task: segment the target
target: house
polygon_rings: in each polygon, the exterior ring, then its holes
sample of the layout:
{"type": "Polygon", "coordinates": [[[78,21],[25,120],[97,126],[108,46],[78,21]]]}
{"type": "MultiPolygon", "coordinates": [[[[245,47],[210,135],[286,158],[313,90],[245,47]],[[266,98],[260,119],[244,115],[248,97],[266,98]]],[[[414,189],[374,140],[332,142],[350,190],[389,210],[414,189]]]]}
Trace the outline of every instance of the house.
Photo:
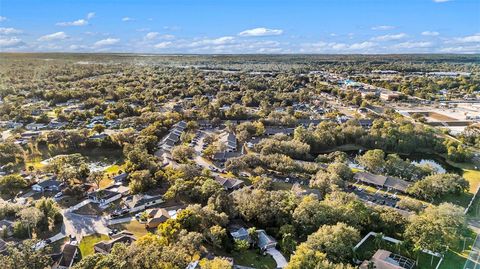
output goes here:
{"type": "Polygon", "coordinates": [[[370,129],[373,125],[373,120],[369,119],[359,119],[358,122],[361,127],[365,129],[370,129]]]}
{"type": "Polygon", "coordinates": [[[251,242],[251,239],[249,235],[248,230],[242,227],[238,229],[230,232],[230,234],[233,238],[235,240],[244,240],[248,242],[251,242]]]}
{"type": "Polygon", "coordinates": [[[33,131],[29,132],[25,132],[21,134],[21,137],[25,139],[32,139],[37,137],[40,136],[41,133],[37,131],[33,131]]]}
{"type": "Polygon", "coordinates": [[[113,202],[121,198],[122,194],[114,190],[108,189],[101,189],[96,191],[95,191],[88,194],[88,197],[92,202],[100,204],[101,207],[104,207],[113,202]]]}
{"type": "Polygon", "coordinates": [[[310,127],[308,126],[313,125],[315,126],[319,124],[323,120],[317,119],[298,119],[297,122],[297,126],[310,127]]]}
{"type": "Polygon", "coordinates": [[[405,193],[408,188],[411,184],[411,183],[401,179],[388,176],[379,175],[375,175],[367,172],[358,172],[354,175],[354,179],[366,184],[371,185],[378,187],[384,188],[391,189],[405,193]]]}
{"type": "Polygon", "coordinates": [[[122,173],[120,174],[119,174],[113,177],[113,180],[116,182],[123,182],[127,179],[128,175],[128,173],[122,173]]]}
{"type": "Polygon", "coordinates": [[[170,151],[173,147],[180,139],[181,135],[184,131],[187,125],[186,121],[181,121],[176,124],[173,127],[170,131],[168,135],[160,142],[161,146],[161,148],[167,151],[170,151]]]}
{"type": "Polygon", "coordinates": [[[49,180],[45,180],[36,184],[32,186],[32,190],[36,192],[55,191],[59,191],[61,187],[62,182],[56,180],[50,179],[49,180]]]}
{"type": "Polygon", "coordinates": [[[374,268],[379,269],[411,269],[415,268],[415,261],[397,254],[392,253],[389,251],[380,249],[376,251],[376,252],[370,260],[371,261],[365,261],[361,264],[359,268],[362,269],[374,268]]]}
{"type": "Polygon", "coordinates": [[[48,126],[44,125],[46,124],[30,123],[25,126],[26,129],[32,131],[36,131],[44,129],[48,126]]]}
{"type": "Polygon", "coordinates": [[[382,91],[380,94],[380,99],[386,101],[396,100],[400,98],[400,94],[399,93],[391,92],[382,91]]]}
{"type": "Polygon", "coordinates": [[[223,151],[222,152],[218,152],[213,155],[212,158],[213,160],[217,161],[224,162],[229,159],[232,158],[237,157],[241,154],[239,152],[235,152],[223,151]]]}
{"type": "Polygon", "coordinates": [[[111,240],[107,241],[103,241],[99,242],[94,245],[94,249],[95,253],[109,254],[115,243],[121,243],[130,244],[137,240],[136,239],[133,235],[132,233],[124,231],[120,232],[120,233],[113,235],[111,240]]]}
{"type": "Polygon", "coordinates": [[[5,220],[0,220],[0,237],[2,237],[4,238],[12,236],[13,232],[13,224],[11,221],[5,220]]]}
{"type": "Polygon", "coordinates": [[[89,140],[102,140],[108,137],[109,135],[105,133],[101,133],[99,134],[95,134],[88,137],[89,140]]]}
{"type": "Polygon", "coordinates": [[[223,133],[219,140],[222,143],[226,146],[226,151],[228,152],[232,152],[237,150],[237,140],[235,134],[231,132],[225,132],[227,133],[223,133]]]}
{"type": "Polygon", "coordinates": [[[216,177],[215,180],[216,181],[221,185],[223,186],[225,190],[236,190],[244,186],[244,181],[239,179],[234,178],[230,178],[216,177]]]}
{"type": "Polygon", "coordinates": [[[267,126],[266,128],[265,126],[265,130],[264,134],[269,136],[279,134],[284,134],[289,136],[293,135],[294,132],[294,128],[275,127],[271,126],[267,126]]]}
{"type": "Polygon", "coordinates": [[[78,246],[77,245],[75,240],[74,242],[68,243],[64,246],[60,255],[60,256],[57,261],[52,267],[52,269],[67,269],[72,267],[79,252],[78,246]]]}
{"type": "Polygon", "coordinates": [[[1,254],[7,250],[7,243],[2,239],[0,239],[0,254],[1,254]]]}
{"type": "Polygon", "coordinates": [[[128,195],[130,191],[130,189],[128,185],[122,185],[122,183],[118,182],[117,182],[107,188],[106,189],[110,191],[116,192],[121,194],[122,196],[123,197],[128,195]]]}
{"type": "Polygon", "coordinates": [[[163,203],[163,200],[161,195],[152,196],[148,195],[132,195],[134,196],[129,196],[124,199],[124,202],[130,213],[132,213],[144,210],[149,207],[162,203],[163,203]]]}
{"type": "Polygon", "coordinates": [[[145,211],[148,215],[148,219],[145,225],[147,229],[151,228],[155,228],[162,223],[166,221],[171,218],[174,219],[176,218],[177,214],[183,207],[175,206],[174,207],[164,208],[159,208],[149,209],[145,211]]]}
{"type": "Polygon", "coordinates": [[[207,120],[201,120],[197,121],[199,127],[202,128],[213,128],[213,125],[211,121],[207,120]]]}
{"type": "Polygon", "coordinates": [[[266,230],[257,230],[258,242],[258,247],[263,251],[265,251],[271,248],[275,248],[277,244],[277,241],[272,237],[268,235],[265,231],[266,230]]]}

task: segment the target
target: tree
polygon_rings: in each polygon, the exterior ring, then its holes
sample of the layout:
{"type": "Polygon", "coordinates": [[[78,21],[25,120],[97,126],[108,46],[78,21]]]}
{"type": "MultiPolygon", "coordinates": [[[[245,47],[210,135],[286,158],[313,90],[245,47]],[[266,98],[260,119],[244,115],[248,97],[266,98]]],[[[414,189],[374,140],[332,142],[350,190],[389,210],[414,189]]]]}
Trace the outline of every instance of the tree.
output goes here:
{"type": "Polygon", "coordinates": [[[347,264],[334,264],[330,262],[327,258],[326,254],[318,250],[312,248],[306,243],[301,243],[297,248],[294,255],[292,255],[289,262],[286,267],[286,269],[351,269],[355,268],[347,264]]]}
{"type": "Polygon", "coordinates": [[[318,198],[312,195],[304,197],[297,207],[295,209],[292,216],[297,230],[298,235],[303,238],[317,230],[322,225],[327,223],[329,216],[328,212],[329,208],[328,208],[319,201],[318,198]]]}
{"type": "Polygon", "coordinates": [[[43,228],[43,230],[47,230],[49,228],[49,224],[51,223],[58,224],[62,222],[63,221],[63,217],[55,201],[51,198],[47,198],[43,197],[35,203],[35,207],[40,210],[43,214],[42,218],[37,225],[39,227],[43,228]]]}
{"type": "Polygon", "coordinates": [[[94,125],[92,130],[97,133],[99,134],[103,132],[105,130],[105,126],[101,124],[96,124],[94,125]]]}
{"type": "Polygon", "coordinates": [[[353,173],[352,171],[346,164],[342,163],[332,163],[327,167],[327,171],[331,174],[336,175],[342,179],[343,180],[347,181],[352,179],[353,177],[353,173]]]}
{"type": "Polygon", "coordinates": [[[130,182],[129,184],[130,190],[133,194],[143,192],[155,186],[156,182],[154,178],[150,173],[148,170],[141,170],[137,171],[132,172],[134,173],[129,174],[130,182]]]}
{"type": "Polygon", "coordinates": [[[450,173],[445,174],[436,174],[428,176],[421,180],[416,182],[415,184],[408,189],[409,193],[417,197],[428,200],[432,200],[443,196],[449,194],[453,194],[458,195],[469,189],[469,182],[465,179],[459,175],[450,173]]]}
{"type": "Polygon", "coordinates": [[[192,148],[184,145],[178,145],[180,146],[175,146],[172,150],[172,158],[177,161],[183,163],[194,156],[195,152],[196,151],[192,148]]]}
{"type": "Polygon", "coordinates": [[[234,249],[239,252],[242,252],[248,250],[250,248],[250,244],[247,240],[235,239],[234,244],[234,249]]]}
{"type": "Polygon", "coordinates": [[[313,188],[318,189],[323,197],[327,194],[344,186],[345,184],[343,180],[337,174],[333,174],[325,172],[320,170],[316,174],[313,180],[310,181],[310,187],[313,188]]]}
{"type": "Polygon", "coordinates": [[[7,247],[7,251],[8,255],[0,255],[0,264],[5,268],[20,268],[39,269],[48,268],[52,265],[52,260],[49,254],[51,248],[47,247],[36,250],[35,247],[35,242],[32,240],[24,240],[22,243],[15,246],[8,244],[7,247]]]}
{"type": "Polygon", "coordinates": [[[212,260],[204,259],[200,260],[200,263],[199,263],[202,269],[228,269],[233,268],[232,264],[228,260],[216,257],[212,260]]]}
{"type": "Polygon", "coordinates": [[[406,239],[413,243],[414,247],[418,249],[427,249],[436,252],[442,252],[446,250],[448,246],[452,247],[459,238],[466,227],[466,221],[465,216],[463,213],[464,209],[458,206],[448,203],[443,203],[438,206],[431,206],[427,208],[421,213],[419,215],[415,215],[407,226],[404,235],[406,239]]]}
{"type": "Polygon", "coordinates": [[[88,178],[89,182],[92,182],[97,188],[98,189],[100,188],[100,184],[103,179],[104,179],[104,175],[102,171],[93,171],[95,172],[91,172],[88,178]]]}
{"type": "Polygon", "coordinates": [[[215,225],[211,227],[210,228],[207,234],[207,238],[214,248],[220,248],[223,246],[226,239],[226,229],[218,225],[215,225]]]}
{"type": "Polygon", "coordinates": [[[309,236],[306,242],[305,242],[309,248],[319,251],[326,254],[329,260],[347,262],[353,257],[353,248],[360,239],[360,233],[354,228],[343,223],[338,223],[335,225],[327,225],[323,226],[316,232],[309,236]]]}
{"type": "Polygon", "coordinates": [[[43,213],[38,209],[34,207],[28,207],[23,209],[19,212],[17,214],[21,221],[23,223],[26,225],[28,230],[29,235],[30,239],[32,235],[32,228],[36,226],[39,221],[44,217],[43,213]]]}
{"type": "Polygon", "coordinates": [[[381,173],[384,171],[385,163],[385,154],[383,150],[377,149],[373,150],[369,150],[364,154],[356,158],[359,164],[366,168],[368,170],[373,173],[381,173]]]}
{"type": "Polygon", "coordinates": [[[19,175],[7,175],[0,178],[0,188],[2,193],[6,194],[10,194],[11,196],[15,196],[21,189],[26,188],[28,184],[24,178],[19,175]]]}

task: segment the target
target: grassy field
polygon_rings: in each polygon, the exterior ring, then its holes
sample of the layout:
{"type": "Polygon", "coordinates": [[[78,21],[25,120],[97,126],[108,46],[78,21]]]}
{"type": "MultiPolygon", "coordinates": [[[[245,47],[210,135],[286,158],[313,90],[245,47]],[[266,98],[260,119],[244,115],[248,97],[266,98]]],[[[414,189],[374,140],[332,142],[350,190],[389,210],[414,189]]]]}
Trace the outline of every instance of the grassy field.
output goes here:
{"type": "Polygon", "coordinates": [[[473,243],[474,243],[476,234],[473,230],[469,230],[464,233],[465,240],[460,240],[445,254],[443,262],[439,268],[442,269],[458,268],[462,268],[465,263],[473,243]]]}
{"type": "Polygon", "coordinates": [[[249,251],[241,252],[233,252],[232,255],[236,264],[246,266],[253,267],[259,269],[271,269],[276,268],[276,263],[274,259],[269,255],[264,256],[260,254],[257,250],[247,250],[249,251]]]}
{"type": "Polygon", "coordinates": [[[119,230],[119,231],[126,230],[134,234],[134,235],[137,239],[142,236],[147,234],[148,232],[145,227],[145,224],[142,224],[135,220],[125,223],[118,224],[110,226],[110,228],[114,229],[115,228],[119,230]]]}
{"type": "Polygon", "coordinates": [[[94,252],[93,246],[100,241],[109,240],[109,236],[102,234],[93,234],[95,235],[90,235],[83,238],[80,243],[79,246],[80,252],[82,257],[84,257],[88,255],[95,253],[94,252]]]}

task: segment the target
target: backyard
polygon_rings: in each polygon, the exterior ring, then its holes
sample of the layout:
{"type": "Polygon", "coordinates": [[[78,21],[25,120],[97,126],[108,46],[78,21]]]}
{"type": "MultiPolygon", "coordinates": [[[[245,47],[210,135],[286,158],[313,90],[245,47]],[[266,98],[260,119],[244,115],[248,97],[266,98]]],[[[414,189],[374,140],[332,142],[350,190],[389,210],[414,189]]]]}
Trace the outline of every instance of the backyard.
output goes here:
{"type": "Polygon", "coordinates": [[[94,252],[93,246],[97,243],[101,241],[107,240],[111,239],[106,235],[102,234],[94,234],[92,235],[86,236],[81,239],[79,246],[80,252],[82,257],[84,257],[88,255],[95,253],[94,252]]]}

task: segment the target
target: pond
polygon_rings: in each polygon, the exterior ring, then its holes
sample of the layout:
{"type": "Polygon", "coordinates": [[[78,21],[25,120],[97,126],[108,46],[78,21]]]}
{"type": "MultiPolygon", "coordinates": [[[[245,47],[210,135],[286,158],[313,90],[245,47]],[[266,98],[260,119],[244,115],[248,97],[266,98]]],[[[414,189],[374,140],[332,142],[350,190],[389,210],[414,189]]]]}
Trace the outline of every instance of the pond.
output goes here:
{"type": "MultiPolygon", "coordinates": [[[[453,166],[447,163],[444,158],[440,156],[431,154],[422,154],[417,153],[413,154],[399,154],[400,157],[405,160],[409,159],[412,163],[416,164],[425,165],[423,164],[429,165],[435,169],[439,173],[455,173],[460,175],[463,173],[462,169],[453,166]]],[[[348,151],[344,151],[348,155],[350,160],[349,165],[352,168],[363,169],[359,164],[354,161],[357,156],[365,153],[365,150],[352,150],[348,151]]]]}

